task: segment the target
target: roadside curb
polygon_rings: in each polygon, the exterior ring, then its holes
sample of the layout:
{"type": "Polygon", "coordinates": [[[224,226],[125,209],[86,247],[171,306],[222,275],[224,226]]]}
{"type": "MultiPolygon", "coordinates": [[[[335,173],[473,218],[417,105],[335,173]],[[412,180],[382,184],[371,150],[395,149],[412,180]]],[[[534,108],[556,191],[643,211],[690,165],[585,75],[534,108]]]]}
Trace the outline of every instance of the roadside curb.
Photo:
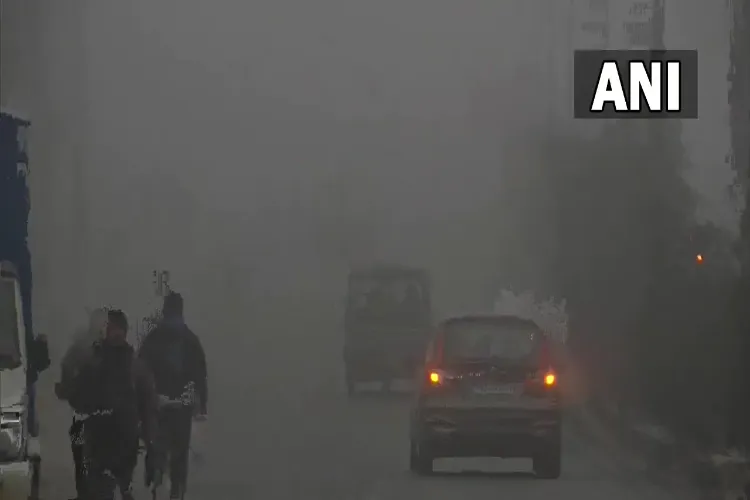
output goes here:
{"type": "Polygon", "coordinates": [[[628,447],[623,446],[621,438],[608,426],[594,415],[589,409],[584,406],[567,409],[566,418],[574,432],[602,447],[623,466],[631,470],[643,473],[646,473],[646,462],[643,457],[636,454],[628,447]]]}
{"type": "Polygon", "coordinates": [[[690,457],[666,428],[649,423],[644,419],[638,423],[633,419],[633,415],[624,414],[606,397],[598,397],[585,382],[590,378],[577,368],[579,366],[575,357],[567,346],[561,346],[561,352],[570,380],[569,398],[575,402],[567,411],[570,420],[584,436],[598,443],[611,452],[623,466],[643,474],[650,482],[668,490],[679,490],[682,494],[686,489],[692,489],[689,478],[689,473],[694,457],[690,457]]]}
{"type": "Polygon", "coordinates": [[[712,453],[698,451],[688,445],[679,443],[676,437],[665,427],[649,423],[631,421],[611,415],[601,415],[601,411],[595,411],[585,405],[570,414],[589,437],[604,445],[617,449],[619,458],[626,466],[638,469],[653,483],[670,492],[679,493],[683,499],[687,492],[697,493],[702,500],[750,500],[744,489],[750,481],[750,460],[746,455],[724,450],[712,453]]]}

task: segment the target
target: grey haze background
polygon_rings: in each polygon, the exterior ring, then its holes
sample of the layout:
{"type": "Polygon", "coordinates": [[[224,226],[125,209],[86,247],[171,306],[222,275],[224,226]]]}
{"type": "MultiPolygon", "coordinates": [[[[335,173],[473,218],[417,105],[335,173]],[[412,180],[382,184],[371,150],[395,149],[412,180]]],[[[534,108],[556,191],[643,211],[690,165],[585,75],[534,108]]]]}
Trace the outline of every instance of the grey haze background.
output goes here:
{"type": "MultiPolygon", "coordinates": [[[[374,257],[429,265],[435,270],[444,307],[469,307],[482,301],[487,271],[509,263],[534,268],[523,250],[501,242],[514,238],[507,229],[523,221],[524,213],[497,213],[494,199],[504,162],[524,160],[517,154],[508,160],[504,146],[541,124],[576,130],[569,121],[567,69],[572,46],[587,46],[575,34],[567,2],[547,0],[362,2],[357,0],[214,2],[75,0],[67,2],[6,0],[3,4],[3,105],[20,110],[32,118],[32,229],[37,325],[44,332],[82,319],[83,306],[111,301],[138,315],[146,306],[152,268],[169,267],[197,318],[231,296],[253,303],[270,294],[296,295],[338,307],[347,261],[374,257]]],[[[723,2],[668,0],[667,46],[700,50],[701,119],[685,124],[684,140],[692,157],[691,181],[702,197],[699,216],[736,227],[736,208],[727,191],[733,175],[723,160],[729,148],[726,72],[728,57],[728,16],[723,2]]]]}
{"type": "MultiPolygon", "coordinates": [[[[31,232],[35,287],[35,328],[48,334],[58,355],[74,327],[84,321],[84,306],[107,302],[124,308],[133,321],[150,310],[151,269],[167,267],[174,273],[173,285],[187,296],[188,321],[204,341],[211,366],[211,421],[206,468],[196,468],[196,498],[235,498],[254,493],[260,498],[496,498],[501,490],[510,498],[665,498],[638,493],[636,482],[592,442],[574,437],[565,443],[565,481],[411,481],[404,475],[409,412],[404,402],[352,405],[341,395],[341,297],[347,262],[372,258],[410,262],[433,269],[439,310],[486,307],[491,278],[510,267],[534,283],[549,265],[543,248],[525,247],[527,228],[539,215],[513,211],[513,204],[528,197],[522,186],[534,186],[533,139],[544,127],[576,134],[597,133],[595,122],[570,120],[569,64],[573,48],[592,46],[576,29],[588,0],[537,0],[418,0],[367,2],[356,0],[155,1],[71,0],[2,0],[2,104],[31,117],[31,232]],[[511,194],[501,181],[520,188],[511,194]]],[[[683,123],[683,139],[693,164],[688,174],[700,197],[699,216],[736,230],[736,205],[727,190],[734,176],[724,159],[729,149],[727,83],[729,22],[724,1],[667,0],[667,46],[700,50],[700,120],[683,123]]],[[[57,493],[72,480],[66,430],[70,416],[51,396],[57,369],[47,371],[40,384],[45,482],[57,493]]],[[[612,1],[613,49],[622,45],[618,27],[627,17],[629,0],[612,1]]]]}

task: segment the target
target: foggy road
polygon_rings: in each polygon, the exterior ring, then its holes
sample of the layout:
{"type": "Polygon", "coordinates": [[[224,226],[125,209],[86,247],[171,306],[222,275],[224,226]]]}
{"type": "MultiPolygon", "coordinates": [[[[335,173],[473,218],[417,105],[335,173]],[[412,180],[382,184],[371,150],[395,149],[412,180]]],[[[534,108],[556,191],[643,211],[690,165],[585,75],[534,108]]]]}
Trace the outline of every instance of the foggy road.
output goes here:
{"type": "MultiPolygon", "coordinates": [[[[223,344],[229,336],[203,337],[209,355],[211,392],[210,425],[204,438],[210,445],[204,449],[205,463],[192,465],[189,500],[235,500],[239,498],[347,500],[434,500],[511,498],[515,500],[556,498],[576,500],[624,499],[657,500],[672,498],[633,473],[622,469],[619,461],[568,427],[564,440],[563,477],[556,481],[536,480],[530,473],[530,460],[488,460],[437,461],[437,470],[450,472],[426,478],[412,476],[408,471],[408,428],[409,394],[380,397],[376,392],[348,401],[341,381],[340,344],[332,321],[309,315],[262,321],[270,326],[261,334],[241,336],[237,332],[232,343],[223,344]],[[452,474],[463,469],[469,474],[452,474]]],[[[46,408],[43,434],[45,499],[73,497],[69,453],[64,435],[67,418],[49,422],[52,411],[46,408]],[[65,487],[66,496],[50,495],[51,488],[65,487]]],[[[138,469],[135,478],[143,498],[148,497],[140,485],[143,475],[138,469]]],[[[57,404],[47,401],[57,416],[65,413],[57,404]]]]}
{"type": "MultiPolygon", "coordinates": [[[[562,478],[543,482],[530,475],[530,461],[440,461],[437,468],[471,473],[416,477],[408,472],[409,396],[347,398],[342,378],[342,312],[346,274],[354,265],[384,263],[421,267],[429,272],[430,312],[465,313],[492,306],[501,289],[566,303],[571,333],[596,384],[583,383],[588,395],[635,403],[632,414],[680,424],[694,440],[750,435],[734,415],[734,395],[750,391],[733,366],[750,356],[736,348],[744,345],[743,282],[750,280],[750,161],[746,147],[749,70],[733,71],[747,59],[741,1],[668,0],[648,6],[643,1],[515,0],[504,2],[231,2],[30,2],[2,1],[0,107],[30,119],[32,128],[14,126],[0,146],[0,260],[12,260],[22,273],[24,335],[48,334],[54,366],[40,377],[37,403],[41,422],[43,499],[58,500],[74,497],[68,408],[52,396],[65,335],[84,319],[84,307],[111,304],[126,311],[133,326],[152,308],[151,270],[168,268],[185,299],[187,321],[204,343],[209,365],[210,401],[202,463],[192,463],[187,500],[421,500],[473,499],[665,500],[672,497],[569,421],[564,425],[562,478]],[[700,120],[666,120],[576,120],[573,99],[578,93],[575,50],[646,48],[697,50],[700,120]],[[741,427],[725,433],[724,421],[741,427]]],[[[137,470],[138,497],[148,498],[137,470]]]]}

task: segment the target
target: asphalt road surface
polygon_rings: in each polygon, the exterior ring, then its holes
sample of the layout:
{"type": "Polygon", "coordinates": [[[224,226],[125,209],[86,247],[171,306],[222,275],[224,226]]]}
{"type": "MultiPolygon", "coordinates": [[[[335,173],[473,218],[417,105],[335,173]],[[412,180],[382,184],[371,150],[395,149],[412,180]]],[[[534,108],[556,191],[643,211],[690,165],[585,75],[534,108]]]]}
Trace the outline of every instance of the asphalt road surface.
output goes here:
{"type": "MultiPolygon", "coordinates": [[[[559,480],[536,480],[530,473],[530,460],[438,460],[437,467],[446,473],[427,478],[413,477],[407,470],[409,396],[365,396],[349,402],[341,382],[341,340],[334,323],[318,313],[265,322],[274,326],[252,336],[216,336],[205,340],[210,365],[211,400],[210,419],[201,433],[196,451],[201,453],[202,463],[192,463],[189,500],[235,500],[242,498],[269,500],[432,500],[495,499],[646,500],[684,499],[650,483],[637,471],[623,465],[616,452],[596,443],[574,425],[565,427],[563,475],[559,480]]],[[[69,423],[67,410],[49,396],[48,388],[57,373],[57,367],[46,375],[40,390],[47,395],[40,403],[43,414],[44,499],[74,498],[70,454],[65,432],[69,423]]],[[[140,498],[149,497],[142,487],[137,492],[140,498]]],[[[138,470],[135,480],[140,486],[143,474],[138,470]]]]}

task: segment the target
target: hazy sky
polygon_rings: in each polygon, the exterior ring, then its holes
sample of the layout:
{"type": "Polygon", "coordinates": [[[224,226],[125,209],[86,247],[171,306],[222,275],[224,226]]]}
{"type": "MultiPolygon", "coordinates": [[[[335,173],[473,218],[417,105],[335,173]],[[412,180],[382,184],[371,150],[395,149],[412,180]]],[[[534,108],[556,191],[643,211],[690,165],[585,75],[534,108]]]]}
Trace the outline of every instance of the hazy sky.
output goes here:
{"type": "MultiPolygon", "coordinates": [[[[433,273],[433,316],[491,308],[498,287],[565,292],[577,330],[597,360],[589,374],[565,362],[564,401],[580,402],[600,386],[607,399],[617,392],[621,365],[637,359],[638,374],[661,345],[673,345],[670,329],[639,328],[662,317],[650,308],[653,257],[642,233],[654,231],[646,217],[628,217],[651,201],[620,159],[607,165],[580,147],[582,160],[561,165],[546,149],[548,134],[596,133],[597,123],[571,118],[570,62],[582,16],[569,15],[590,0],[128,0],[3,0],[1,103],[31,117],[30,152],[35,332],[49,334],[53,359],[58,359],[73,330],[86,321],[84,306],[114,305],[125,310],[134,326],[158,304],[151,285],[152,269],[170,269],[173,286],[186,297],[187,320],[205,345],[210,366],[211,420],[205,439],[208,460],[194,470],[197,497],[238,499],[249,492],[258,498],[548,498],[550,490],[561,499],[653,497],[609,445],[604,449],[581,433],[565,431],[565,481],[508,480],[412,481],[404,474],[409,427],[407,399],[349,402],[344,395],[342,307],[350,262],[380,260],[419,265],[433,273]],[[658,334],[641,359],[633,333],[658,334]]],[[[700,119],[683,123],[682,138],[692,166],[687,173],[699,196],[699,215],[729,227],[737,224],[727,192],[732,170],[723,162],[729,148],[726,75],[729,33],[725,1],[667,0],[667,46],[700,50],[700,119]]],[[[701,312],[674,320],[685,346],[720,365],[718,352],[732,342],[697,342],[700,320],[725,319],[722,287],[698,287],[673,296],[664,306],[701,312]]],[[[57,477],[69,460],[66,419],[42,396],[46,483],[60,489],[57,477]]],[[[631,0],[612,0],[613,49],[631,0]]],[[[50,369],[39,393],[49,395],[58,371],[50,369]]],[[[626,384],[625,402],[640,400],[639,385],[626,384]]],[[[679,371],[707,384],[712,379],[691,368],[679,371]]],[[[686,261],[677,248],[674,263],[686,261]]]]}
{"type": "MultiPolygon", "coordinates": [[[[32,156],[34,208],[32,237],[37,248],[55,244],[56,256],[37,257],[37,281],[58,287],[75,268],[88,271],[89,289],[99,289],[103,269],[129,283],[145,287],[150,268],[166,265],[186,270],[215,247],[247,267],[262,268],[280,284],[284,268],[295,268],[288,279],[331,258],[339,223],[363,234],[349,237],[358,256],[428,261],[433,266],[464,260],[477,276],[491,264],[491,248],[479,259],[476,248],[483,246],[488,210],[495,196],[503,161],[503,142],[549,120],[552,100],[559,126],[572,129],[564,115],[567,104],[566,62],[577,39],[566,34],[579,22],[564,3],[544,0],[402,2],[302,1],[128,2],[78,0],[64,7],[52,1],[4,7],[6,18],[17,20],[3,36],[21,50],[6,57],[3,84],[4,104],[28,111],[34,121],[32,156]],[[88,256],[76,250],[85,239],[88,256]],[[112,269],[113,254],[124,262],[112,269]],[[87,213],[83,224],[75,214],[87,213]]],[[[684,140],[693,165],[689,175],[701,196],[701,214],[731,227],[733,208],[724,195],[732,174],[723,162],[728,146],[725,70],[729,35],[724,4],[697,0],[669,0],[667,45],[677,48],[699,48],[701,60],[701,119],[684,125],[684,140]]],[[[616,9],[611,21],[615,31],[624,14],[616,9]]]]}

